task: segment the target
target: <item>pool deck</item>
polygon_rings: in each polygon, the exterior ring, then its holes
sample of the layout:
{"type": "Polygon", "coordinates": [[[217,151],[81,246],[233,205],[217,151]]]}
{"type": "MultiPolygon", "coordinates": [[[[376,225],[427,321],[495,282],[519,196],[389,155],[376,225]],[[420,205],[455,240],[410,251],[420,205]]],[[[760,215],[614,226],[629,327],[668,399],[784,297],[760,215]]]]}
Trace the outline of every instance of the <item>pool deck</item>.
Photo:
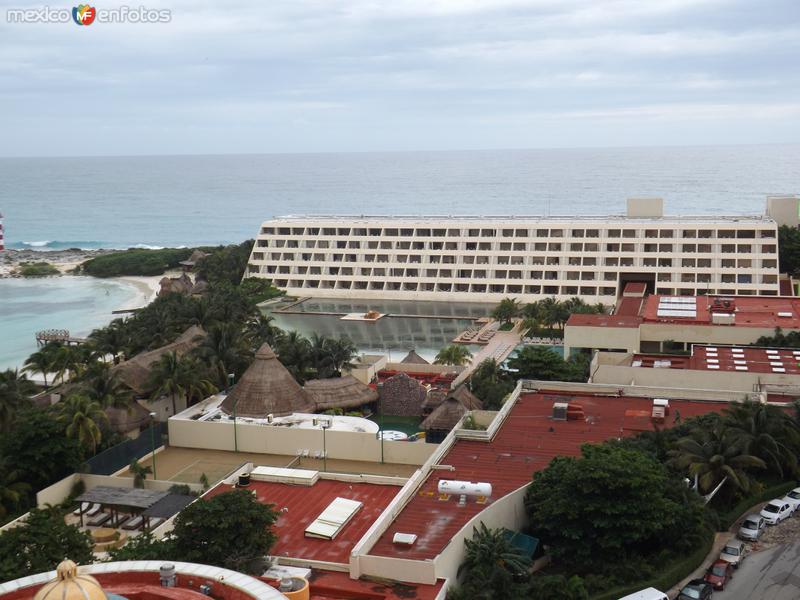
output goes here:
{"type": "Polygon", "coordinates": [[[521,322],[517,322],[514,327],[509,331],[497,331],[485,346],[473,356],[471,363],[458,376],[453,382],[451,387],[454,389],[459,385],[468,379],[472,372],[485,360],[492,359],[501,364],[514,350],[521,342],[521,335],[519,331],[521,328],[521,322]]]}

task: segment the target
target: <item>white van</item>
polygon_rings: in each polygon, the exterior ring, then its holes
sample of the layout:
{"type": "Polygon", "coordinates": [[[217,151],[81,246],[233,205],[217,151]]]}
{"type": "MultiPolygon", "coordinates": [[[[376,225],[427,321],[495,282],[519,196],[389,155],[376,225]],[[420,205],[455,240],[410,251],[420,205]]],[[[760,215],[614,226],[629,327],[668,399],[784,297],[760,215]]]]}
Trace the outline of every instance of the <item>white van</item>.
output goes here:
{"type": "Polygon", "coordinates": [[[618,599],[621,600],[669,600],[666,594],[654,588],[648,588],[618,599]]]}

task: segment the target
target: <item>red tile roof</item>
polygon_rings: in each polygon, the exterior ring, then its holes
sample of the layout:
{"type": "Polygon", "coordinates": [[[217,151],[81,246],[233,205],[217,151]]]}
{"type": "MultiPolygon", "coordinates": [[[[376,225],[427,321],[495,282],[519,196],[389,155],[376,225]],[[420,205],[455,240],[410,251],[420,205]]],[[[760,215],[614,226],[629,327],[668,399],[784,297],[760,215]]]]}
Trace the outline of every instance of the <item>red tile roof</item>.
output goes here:
{"type": "MultiPolygon", "coordinates": [[[[522,394],[492,442],[457,440],[439,464],[454,466],[454,471],[433,471],[418,491],[372,548],[369,554],[419,560],[432,559],[440,553],[459,530],[485,507],[470,499],[464,507],[457,507],[454,497],[446,502],[439,500],[436,488],[440,478],[492,483],[493,494],[489,502],[495,501],[529,482],[533,473],[547,466],[552,458],[561,455],[579,455],[581,445],[587,442],[600,442],[613,437],[624,436],[653,428],[650,416],[652,400],[641,398],[541,392],[522,394]],[[567,401],[581,405],[587,420],[554,421],[550,418],[554,401],[567,401]],[[417,534],[418,538],[414,545],[404,548],[393,544],[392,538],[397,532],[417,534]]],[[[671,414],[667,419],[668,427],[677,412],[684,418],[722,410],[726,403],[670,400],[671,414]]]]}
{"type": "Polygon", "coordinates": [[[311,600],[430,600],[434,600],[443,586],[443,581],[439,581],[435,585],[413,584],[399,584],[385,585],[381,583],[364,580],[352,580],[347,573],[315,570],[310,578],[311,600]]]}
{"type": "Polygon", "coordinates": [[[789,297],[767,296],[695,296],[697,308],[696,318],[678,318],[674,317],[664,318],[657,315],[661,295],[649,295],[646,300],[641,314],[648,323],[685,323],[710,325],[712,304],[715,299],[732,300],[735,307],[735,326],[750,327],[800,329],[800,299],[789,297]],[[782,316],[778,313],[785,313],[790,316],[782,316]]]}
{"type": "Polygon", "coordinates": [[[800,374],[800,349],[782,348],[760,348],[752,347],[693,345],[692,356],[654,355],[638,354],[633,357],[633,361],[641,360],[641,367],[654,367],[655,361],[662,361],[662,368],[685,369],[709,371],[772,373],[795,375],[800,374]],[[669,368],[663,364],[666,360],[670,362],[669,368]]]}
{"type": "MultiPolygon", "coordinates": [[[[281,513],[275,528],[278,539],[271,551],[274,555],[347,564],[351,550],[399,491],[399,486],[341,482],[332,480],[320,480],[312,486],[292,485],[278,483],[253,481],[248,489],[254,489],[260,502],[273,505],[281,513]],[[305,529],[337,497],[361,501],[364,505],[333,540],[324,540],[305,537],[305,529]]],[[[209,493],[209,497],[231,490],[232,486],[220,484],[209,493]]]]}

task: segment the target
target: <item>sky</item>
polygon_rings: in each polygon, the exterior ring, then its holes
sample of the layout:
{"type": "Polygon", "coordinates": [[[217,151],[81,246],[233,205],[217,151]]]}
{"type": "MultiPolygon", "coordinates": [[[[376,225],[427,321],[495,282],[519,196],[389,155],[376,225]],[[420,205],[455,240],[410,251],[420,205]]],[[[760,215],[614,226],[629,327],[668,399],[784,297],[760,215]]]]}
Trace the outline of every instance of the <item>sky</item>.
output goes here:
{"type": "MultiPolygon", "coordinates": [[[[129,5],[171,11],[168,23],[9,23],[7,9],[74,6],[16,0],[0,0],[0,156],[58,156],[257,153],[791,143],[800,142],[800,0],[377,0],[141,0],[129,5]]],[[[93,4],[98,9],[118,8],[120,4],[93,4]]]]}

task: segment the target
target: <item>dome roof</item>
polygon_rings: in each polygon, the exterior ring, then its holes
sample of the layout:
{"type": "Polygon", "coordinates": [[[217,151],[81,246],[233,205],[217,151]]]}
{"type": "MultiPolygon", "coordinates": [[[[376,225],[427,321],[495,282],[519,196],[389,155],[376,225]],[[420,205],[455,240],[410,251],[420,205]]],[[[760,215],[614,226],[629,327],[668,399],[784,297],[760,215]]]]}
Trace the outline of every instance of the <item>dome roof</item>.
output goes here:
{"type": "Polygon", "coordinates": [[[96,579],[88,575],[79,575],[76,564],[72,561],[66,560],[59,564],[56,570],[57,576],[54,580],[44,585],[34,596],[34,600],[107,600],[107,596],[96,579]]]}

